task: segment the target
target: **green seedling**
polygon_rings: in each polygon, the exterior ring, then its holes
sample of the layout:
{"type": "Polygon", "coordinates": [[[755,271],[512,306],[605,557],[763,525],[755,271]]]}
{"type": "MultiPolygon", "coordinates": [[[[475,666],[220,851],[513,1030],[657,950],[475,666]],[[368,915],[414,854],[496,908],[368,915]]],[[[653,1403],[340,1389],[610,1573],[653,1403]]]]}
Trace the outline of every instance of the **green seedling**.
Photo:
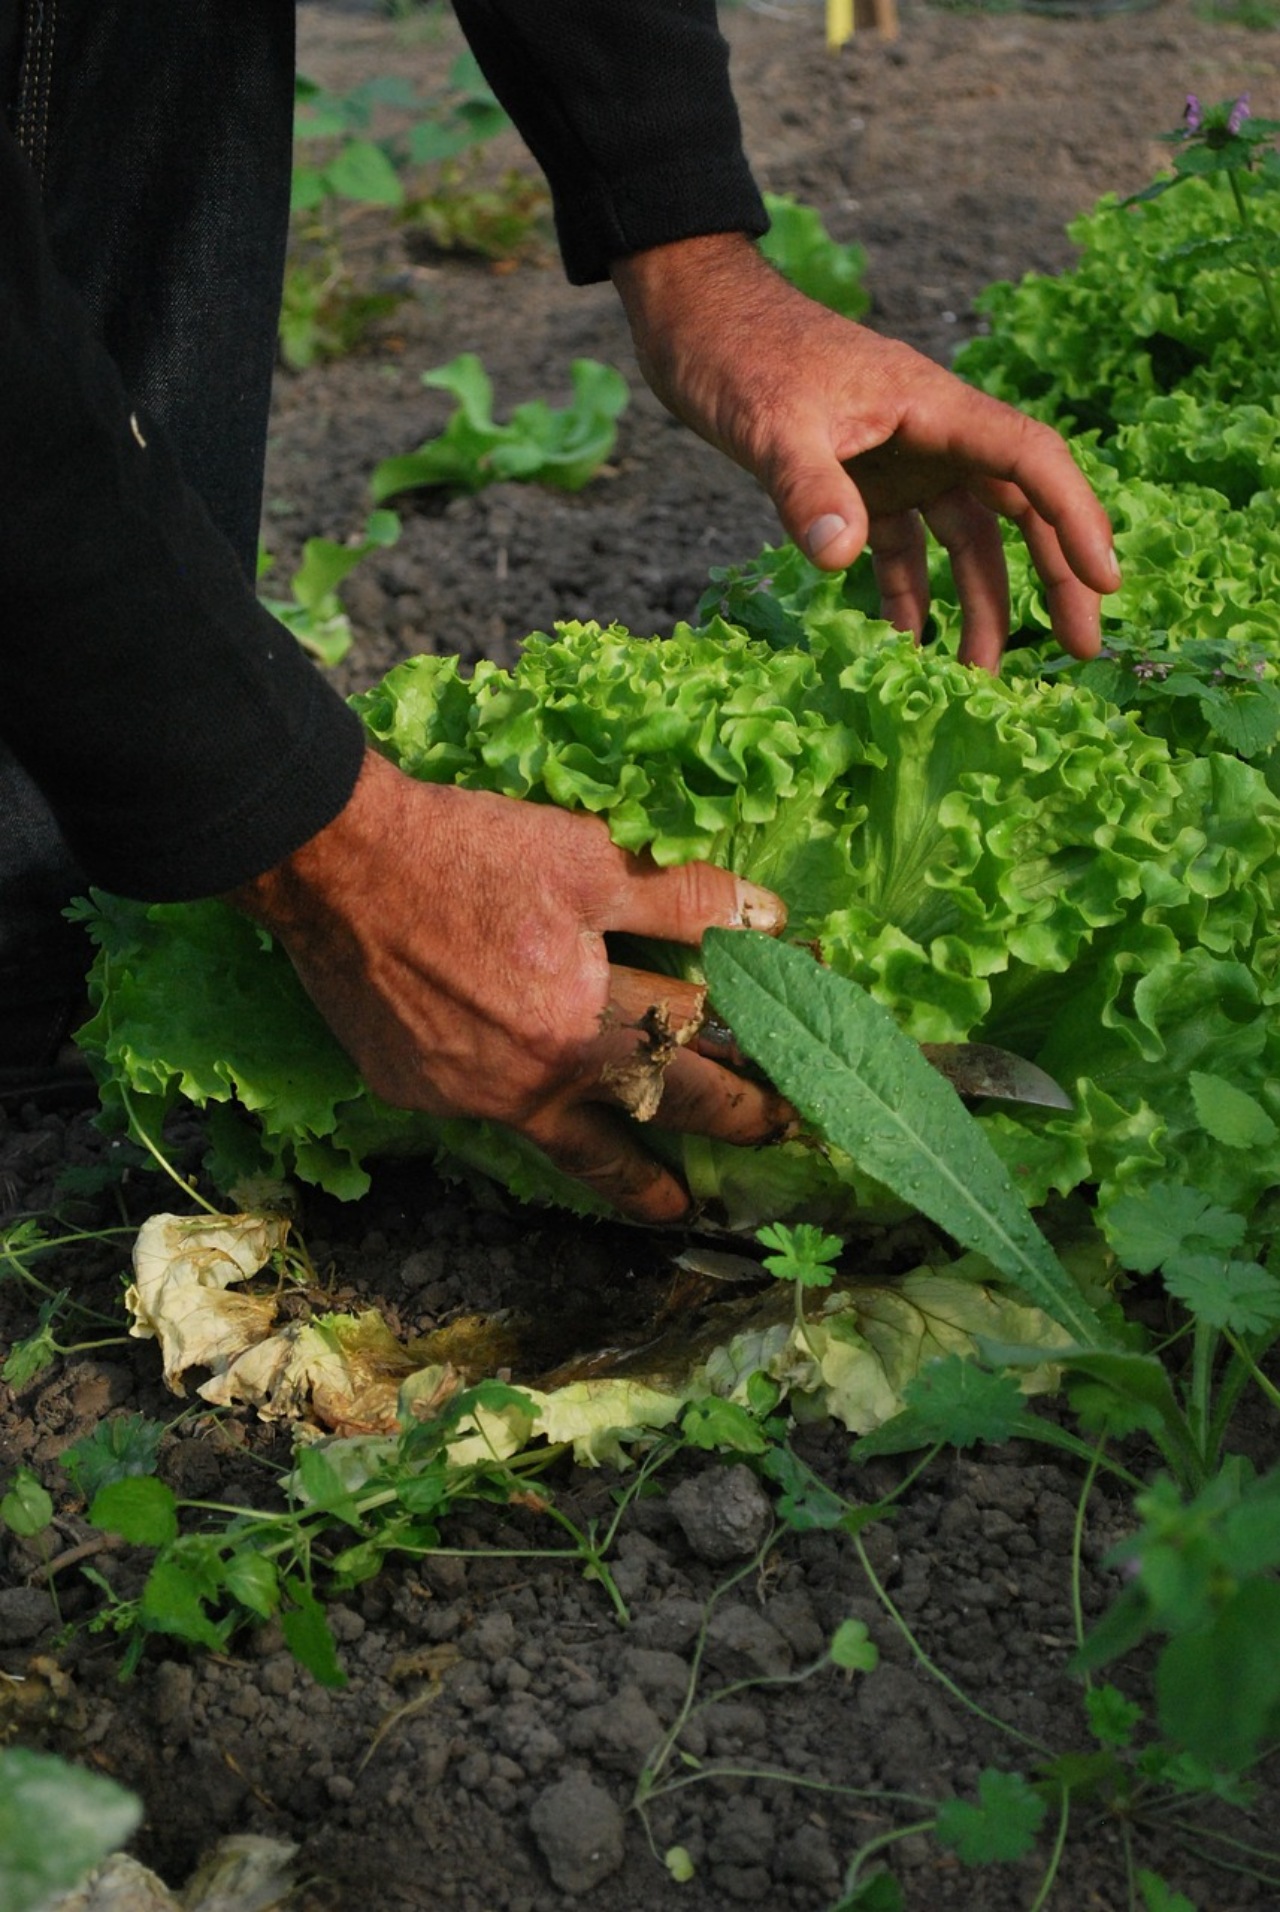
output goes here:
{"type": "Polygon", "coordinates": [[[77,1303],[70,1289],[54,1287],[35,1272],[34,1263],[42,1256],[70,1250],[78,1244],[133,1233],[131,1226],[51,1233],[37,1221],[27,1217],[0,1233],[0,1281],[17,1281],[39,1301],[36,1327],[12,1343],[0,1368],[0,1378],[16,1390],[27,1387],[53,1364],[56,1358],[123,1344],[127,1337],[119,1335],[120,1320],[77,1303]],[[87,1339],[68,1339],[68,1331],[75,1333],[75,1324],[92,1324],[110,1331],[87,1339]]]}
{"type": "Polygon", "coordinates": [[[858,320],[866,313],[872,303],[862,281],[867,259],[861,246],[840,243],[830,237],[818,211],[787,196],[764,194],[765,205],[771,222],[768,233],[759,241],[760,250],[786,279],[818,302],[847,317],[858,320]]]}
{"type": "MultiPolygon", "coordinates": [[[[400,518],[388,509],[372,511],[361,534],[344,543],[320,537],[309,538],[304,545],[302,561],[290,580],[289,600],[263,594],[264,605],[320,663],[331,667],[343,660],[354,641],[350,621],[338,594],[338,587],[367,556],[395,545],[401,534],[400,518]]],[[[259,556],[258,579],[269,573],[273,562],[263,549],[259,556]]]]}
{"type": "Polygon", "coordinates": [[[626,384],[617,370],[594,361],[579,358],[571,366],[572,404],[557,409],[538,399],[517,406],[506,425],[494,422],[492,384],[475,354],[464,353],[448,364],[422,375],[423,385],[451,393],[459,403],[441,434],[407,455],[386,459],[375,468],[370,487],[376,503],[409,490],[433,486],[473,493],[502,480],[534,481],[567,491],[579,491],[597,473],[612,451],[616,437],[616,421],[630,399],[626,384]]]}
{"type": "Polygon", "coordinates": [[[403,293],[362,286],[346,260],[343,219],[367,209],[421,222],[434,217],[494,256],[524,240],[545,203],[545,195],[515,175],[497,189],[476,183],[481,150],[510,123],[468,52],[454,61],[445,88],[435,97],[422,97],[400,76],[379,76],[339,94],[301,75],[297,81],[290,259],[285,276],[280,331],[281,357],[293,371],[352,350],[377,320],[394,310],[403,293]],[[518,238],[510,230],[513,216],[519,227],[518,238]]]}
{"type": "Polygon", "coordinates": [[[844,1245],[840,1237],[827,1234],[811,1224],[802,1223],[792,1227],[782,1224],[770,1224],[757,1231],[757,1241],[775,1251],[764,1258],[763,1267],[778,1280],[794,1283],[796,1328],[801,1340],[808,1340],[804,1309],[806,1289],[830,1287],[833,1277],[832,1265],[838,1257],[844,1245]]]}

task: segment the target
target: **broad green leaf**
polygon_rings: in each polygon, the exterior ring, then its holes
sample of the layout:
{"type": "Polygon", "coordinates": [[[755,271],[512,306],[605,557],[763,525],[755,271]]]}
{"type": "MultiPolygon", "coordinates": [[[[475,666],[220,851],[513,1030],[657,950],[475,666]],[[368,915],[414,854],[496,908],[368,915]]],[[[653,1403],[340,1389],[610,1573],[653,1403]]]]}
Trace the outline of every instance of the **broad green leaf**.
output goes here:
{"type": "Polygon", "coordinates": [[[1046,1782],[1078,1800],[1100,1796],[1114,1796],[1117,1788],[1124,1785],[1127,1777],[1123,1763],[1112,1750],[1097,1750],[1084,1752],[1065,1752],[1041,1761],[1037,1769],[1038,1780],[1042,1788],[1046,1782]]]}
{"type": "Polygon", "coordinates": [[[404,187],[392,163],[379,146],[368,140],[351,140],[324,169],[325,181],[330,191],[356,202],[396,206],[404,202],[404,187]]]}
{"type": "Polygon", "coordinates": [[[53,1515],[53,1501],[32,1470],[24,1467],[19,1469],[0,1503],[0,1520],[14,1535],[29,1538],[43,1531],[51,1522],[53,1515]]]}
{"type": "Polygon", "coordinates": [[[51,1365],[57,1355],[58,1347],[52,1321],[46,1321],[29,1336],[14,1343],[0,1369],[0,1379],[16,1391],[20,1391],[51,1365]]]}
{"type": "Polygon", "coordinates": [[[861,1620],[847,1619],[838,1626],[828,1646],[828,1656],[833,1664],[846,1671],[872,1672],[879,1663],[880,1655],[878,1647],[870,1638],[867,1627],[861,1620]]]}
{"type": "Polygon", "coordinates": [[[1173,1256],[1165,1264],[1161,1275],[1166,1288],[1208,1326],[1248,1336],[1280,1326],[1280,1277],[1255,1262],[1202,1254],[1173,1256]]]}
{"type": "Polygon", "coordinates": [[[1268,1146],[1277,1139],[1277,1126],[1257,1100],[1220,1076],[1192,1070],[1188,1079],[1197,1116],[1207,1131],[1218,1141],[1231,1148],[1242,1149],[1268,1146]]]}
{"type": "Polygon", "coordinates": [[[1159,1432],[1162,1425],[1160,1412],[1149,1402],[1121,1394],[1109,1385],[1069,1373],[1066,1384],[1067,1398],[1082,1430],[1118,1439],[1140,1431],[1153,1435],[1159,1432]]]}
{"type": "Polygon", "coordinates": [[[763,1453],[769,1445],[766,1435],[753,1414],[737,1403],[712,1396],[690,1404],[681,1420],[681,1433],[693,1446],[711,1451],[722,1450],[746,1453],[763,1453]]]}
{"type": "Polygon", "coordinates": [[[1145,1912],[1197,1912],[1197,1907],[1185,1894],[1172,1888],[1156,1874],[1145,1868],[1138,1868],[1136,1879],[1143,1896],[1145,1912]]]}
{"type": "Polygon", "coordinates": [[[1226,746],[1248,760],[1273,747],[1280,733],[1280,700],[1273,684],[1253,691],[1244,691],[1222,699],[1214,714],[1214,730],[1226,746]]]}
{"type": "Polygon", "coordinates": [[[170,1553],[161,1555],[154,1564],[144,1586],[139,1605],[140,1617],[147,1630],[172,1635],[215,1652],[223,1651],[231,1629],[229,1622],[218,1623],[210,1617],[206,1604],[210,1597],[207,1578],[198,1565],[192,1566],[170,1553]]]}
{"type": "Polygon", "coordinates": [[[269,1619],[278,1611],[280,1603],[279,1576],[273,1561],[263,1555],[251,1552],[239,1552],[229,1557],[224,1566],[224,1583],[229,1594],[251,1612],[263,1619],[269,1619]]]}
{"type": "Polygon", "coordinates": [[[954,1353],[927,1365],[904,1389],[904,1411],[860,1439],[854,1453],[860,1461],[881,1453],[899,1452],[943,1442],[961,1448],[980,1442],[1000,1443],[1007,1440],[1023,1426],[1026,1411],[1023,1394],[1014,1375],[993,1372],[954,1353]]]}
{"type": "Polygon", "coordinates": [[[1200,1472],[1201,1462],[1165,1365],[1154,1356],[1106,1350],[1088,1350],[1064,1354],[1061,1361],[1074,1374],[1081,1374],[1113,1392],[1129,1410],[1144,1410],[1144,1418],[1136,1424],[1149,1424],[1167,1446],[1171,1457],[1189,1468],[1193,1477],[1200,1472]]]}
{"type": "Polygon", "coordinates": [[[292,1604],[281,1609],[278,1618],[289,1650],[322,1686],[336,1689],[347,1685],[347,1677],[338,1660],[335,1642],[322,1606],[300,1582],[288,1581],[285,1590],[292,1604]]]}
{"type": "Polygon", "coordinates": [[[1105,1333],[1033,1221],[1005,1168],[960,1100],[885,1010],[855,984],[818,965],[810,954],[753,931],[712,931],[704,938],[703,953],[712,1002],[746,1052],[826,1140],[965,1245],[988,1257],[1000,1273],[1083,1344],[1103,1343],[1105,1333]]]}
{"type": "Polygon", "coordinates": [[[6,1912],[34,1912],[55,1894],[72,1889],[100,1860],[124,1844],[142,1819],[142,1802],[108,1778],[82,1770],[54,1757],[19,1748],[0,1749],[0,1903],[6,1912]]]}
{"type": "Polygon", "coordinates": [[[1136,1585],[1125,1587],[1071,1661],[1071,1669],[1079,1674],[1094,1671],[1129,1652],[1146,1637],[1150,1626],[1150,1607],[1144,1594],[1136,1585]]]}
{"type": "Polygon", "coordinates": [[[1243,1241],[1247,1225],[1244,1217],[1215,1205],[1201,1190],[1187,1185],[1160,1181],[1143,1189],[1122,1195],[1112,1206],[1108,1221],[1108,1236],[1125,1269],[1150,1274],[1175,1255],[1214,1252],[1226,1255],[1243,1241]]]}
{"type": "Polygon", "coordinates": [[[115,1415],[97,1425],[93,1431],[63,1451],[59,1461],[75,1487],[87,1502],[92,1502],[100,1489],[125,1478],[151,1474],[154,1470],[159,1448],[166,1432],[165,1425],[138,1414],[115,1415]]]}
{"type": "Polygon", "coordinates": [[[492,385],[477,355],[465,352],[447,364],[422,374],[423,384],[453,393],[459,405],[442,432],[415,452],[381,461],[370,480],[372,495],[380,502],[404,490],[437,485],[474,492],[502,479],[535,480],[569,490],[581,489],[606,459],[616,439],[615,421],[630,399],[626,382],[614,368],[583,358],[571,364],[573,400],[567,408],[555,408],[538,399],[516,407],[506,425],[494,422],[492,385]]]}
{"type": "Polygon", "coordinates": [[[938,1811],[935,1830],[940,1842],[967,1863],[976,1864],[1016,1860],[1026,1855],[1032,1848],[1046,1813],[1045,1803],[1020,1773],[987,1768],[979,1776],[977,1805],[957,1798],[944,1801],[938,1811]]]}
{"type": "Polygon", "coordinates": [[[364,1525],[359,1504],[321,1447],[310,1445],[301,1448],[298,1456],[296,1476],[304,1501],[329,1513],[359,1533],[363,1533],[364,1525]]]}
{"type": "Polygon", "coordinates": [[[296,214],[312,210],[323,202],[326,196],[326,182],[323,170],[316,166],[299,164],[294,167],[291,179],[290,212],[296,214]]]}
{"type": "Polygon", "coordinates": [[[858,1882],[841,1897],[832,1908],[830,1912],[903,1912],[905,1902],[900,1885],[887,1871],[881,1870],[858,1882]]]}
{"type": "Polygon", "coordinates": [[[766,1449],[760,1464],[762,1472],[783,1490],[774,1508],[778,1517],[796,1532],[843,1530],[850,1533],[879,1517],[882,1510],[878,1507],[856,1508],[837,1494],[787,1446],[775,1445],[766,1449]]]}
{"type": "Polygon", "coordinates": [[[1155,1676],[1161,1729],[1211,1768],[1238,1771],[1251,1761],[1264,1743],[1274,1738],[1280,1723],[1280,1655],[1275,1648],[1280,1636],[1280,1583],[1259,1579],[1245,1582],[1223,1605],[1210,1626],[1171,1641],[1161,1654],[1155,1676]]]}
{"type": "Polygon", "coordinates": [[[115,1480],[100,1488],[91,1502],[88,1515],[91,1524],[107,1532],[118,1534],[132,1544],[162,1548],[178,1536],[177,1501],[172,1489],[153,1476],[132,1476],[115,1480]]]}
{"type": "Polygon", "coordinates": [[[758,243],[761,251],[780,273],[809,297],[852,319],[866,313],[871,301],[862,281],[867,256],[858,245],[843,245],[830,237],[818,211],[787,196],[764,194],[771,228],[758,243]]]}

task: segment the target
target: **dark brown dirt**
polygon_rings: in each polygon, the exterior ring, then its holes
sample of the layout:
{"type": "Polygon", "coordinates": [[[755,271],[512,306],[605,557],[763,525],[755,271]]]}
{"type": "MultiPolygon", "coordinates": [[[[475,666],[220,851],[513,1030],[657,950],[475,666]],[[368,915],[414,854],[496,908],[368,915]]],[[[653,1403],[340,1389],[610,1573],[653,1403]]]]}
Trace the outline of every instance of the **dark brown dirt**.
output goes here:
{"type": "MultiPolygon", "coordinates": [[[[139,1790],[148,1814],[136,1850],[175,1884],[218,1833],[248,1828],[300,1841],[314,1908],[547,1912],[571,1899],[601,1911],[832,1906],[852,1851],[912,1816],[858,1790],[972,1794],[984,1764],[1033,1770],[1036,1751],[1001,1734],[925,1670],[875,1599],[847,1534],[787,1535],[716,1604],[701,1688],[754,1680],[686,1728],[683,1751],[731,1760],[744,1775],[693,1782],[653,1807],[653,1847],[687,1847],[696,1877],[675,1885],[629,1807],[640,1767],[681,1706],[704,1604],[735,1568],[705,1560],[711,1516],[736,1492],[748,1518],[762,1511],[758,1487],[714,1461],[685,1462],[682,1495],[640,1498],[624,1516],[613,1569],[631,1615],[627,1627],[576,1564],[529,1556],[560,1541],[532,1512],[488,1509],[451,1523],[449,1546],[515,1550],[509,1559],[442,1556],[387,1570],[333,1612],[348,1687],[325,1692],[294,1666],[274,1626],[214,1657],[153,1643],[131,1684],[117,1683],[118,1642],[89,1628],[99,1597],[72,1569],[59,1578],[63,1634],[27,1551],[0,1538],[0,1671],[20,1675],[43,1653],[69,1670],[70,1692],[25,1717],[24,1737],[82,1757],[139,1790]],[[885,1657],[875,1674],[786,1683],[848,1616],[865,1618],[885,1657]]],[[[411,294],[353,357],[279,380],[264,532],[284,575],[308,535],[346,536],[364,521],[371,464],[437,431],[449,406],[417,377],[465,349],[478,352],[494,380],[498,416],[529,397],[564,398],[570,359],[584,354],[618,364],[635,388],[609,473],[574,498],[506,484],[464,502],[408,506],[399,548],[368,562],[346,588],[358,640],[340,681],[356,689],[423,647],[509,661],[525,632],[580,615],[660,633],[693,611],[710,567],[749,556],[777,533],[771,508],[752,482],[669,421],[639,383],[612,292],[566,288],[550,255],[511,271],[416,256],[386,217],[362,213],[347,220],[346,253],[369,282],[406,275],[411,294]]],[[[749,146],[763,185],[817,204],[835,236],[865,245],[875,324],[943,360],[976,328],[972,299],[991,279],[1070,264],[1064,223],[1106,190],[1132,191],[1149,178],[1189,90],[1212,100],[1251,90],[1255,112],[1280,114],[1280,34],[1208,23],[1181,0],[1098,18],[937,9],[906,0],[896,45],[865,29],[832,56],[815,6],[725,10],[749,146]]],[[[1055,1752],[1087,1745],[1071,1655],[1070,1544],[1078,1475],[1014,1444],[936,1461],[866,1545],[873,1566],[931,1658],[981,1707],[1055,1752]]],[[[302,1228],[337,1306],[375,1301],[405,1334],[473,1309],[536,1305],[588,1346],[669,1282],[662,1250],[631,1230],[576,1225],[398,1168],[350,1208],[309,1197],[302,1228]]],[[[0,1480],[25,1461],[58,1497],[67,1545],[81,1532],[57,1455],[107,1414],[173,1414],[149,1343],[66,1355],[24,1390],[0,1389],[0,1480]]],[[[1273,1906],[1275,1889],[1208,1865],[1206,1838],[1080,1812],[1049,1912],[1125,1912],[1125,1844],[1206,1912],[1273,1906]]],[[[334,86],[394,70],[437,86],[458,46],[453,23],[314,4],[302,7],[302,68],[334,86]]],[[[115,1198],[66,1194],[63,1170],[112,1158],[88,1121],[28,1109],[0,1117],[0,1193],[7,1215],[54,1210],[73,1223],[116,1219],[115,1198]]],[[[184,1494],[262,1501],[287,1446],[260,1426],[189,1418],[167,1438],[161,1471],[184,1494]]],[[[1019,1912],[1034,1902],[1052,1832],[1033,1861],[974,1871],[917,1835],[888,1852],[910,1908],[1019,1912]]],[[[1120,1584],[1104,1557],[1134,1518],[1124,1494],[1094,1490],[1084,1542],[1084,1616],[1100,1615],[1120,1584]]],[[[826,1479],[865,1499],[898,1478],[896,1465],[851,1470],[847,1436],[817,1427],[797,1443],[826,1479]]],[[[53,1278],[116,1314],[124,1246],[68,1258],[53,1278]]],[[[610,1517],[617,1476],[560,1470],[551,1485],[579,1522],[610,1517]]],[[[134,1168],[118,1195],[127,1220],[175,1204],[172,1190],[134,1168]]],[[[1215,1819],[1259,1846],[1278,1818],[1273,1783],[1249,1812],[1215,1819]]],[[[0,1290],[0,1333],[7,1343],[32,1329],[34,1302],[13,1283],[0,1290]]],[[[96,1562],[124,1594],[137,1582],[128,1558],[96,1562]]],[[[198,1160],[199,1134],[179,1128],[169,1139],[180,1163],[198,1160]]],[[[1120,1683],[1149,1704],[1141,1662],[1120,1683]]],[[[1273,1435],[1254,1437],[1258,1461],[1275,1460],[1273,1435]]]]}

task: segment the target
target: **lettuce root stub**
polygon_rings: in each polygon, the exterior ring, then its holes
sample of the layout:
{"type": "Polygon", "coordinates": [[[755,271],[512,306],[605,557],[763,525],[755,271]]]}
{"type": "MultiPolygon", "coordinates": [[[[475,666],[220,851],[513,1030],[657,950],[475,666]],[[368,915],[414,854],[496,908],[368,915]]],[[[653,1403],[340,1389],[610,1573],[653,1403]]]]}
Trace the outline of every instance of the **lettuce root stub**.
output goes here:
{"type": "MultiPolygon", "coordinates": [[[[483,663],[464,681],[453,658],[414,658],[356,702],[375,741],[411,775],[595,812],[624,847],[649,850],[664,865],[705,857],[779,891],[790,906],[790,934],[882,1002],[916,1041],[991,1041],[1042,1065],[1072,1093],[1073,1111],[1007,1110],[978,1117],[1029,1206],[1091,1185],[1102,1222],[1118,1197],[1153,1182],[1185,1181],[1246,1216],[1280,1173],[1280,805],[1257,770],[1233,757],[1182,753],[1079,684],[990,680],[852,611],[820,599],[786,645],[715,619],[659,642],[585,624],[530,638],[514,671],[483,663]],[[1258,1108],[1249,1148],[1204,1124],[1192,1084],[1222,1077],[1258,1108]]],[[[103,1075],[105,1100],[147,1112],[179,1095],[213,1111],[214,1171],[227,1181],[262,1163],[349,1197],[364,1190],[370,1158],[416,1151],[481,1169],[520,1195],[598,1213],[594,1198],[515,1136],[480,1123],[442,1122],[386,1108],[366,1092],[293,977],[288,961],[249,924],[218,904],[143,907],[96,898],[98,1012],[81,1036],[103,1075]]],[[[817,1137],[754,1152],[646,1131],[701,1197],[739,1228],[801,1216],[840,1230],[861,1214],[893,1212],[886,1190],[817,1137]]],[[[630,959],[687,971],[688,952],[645,946],[630,959]]]]}

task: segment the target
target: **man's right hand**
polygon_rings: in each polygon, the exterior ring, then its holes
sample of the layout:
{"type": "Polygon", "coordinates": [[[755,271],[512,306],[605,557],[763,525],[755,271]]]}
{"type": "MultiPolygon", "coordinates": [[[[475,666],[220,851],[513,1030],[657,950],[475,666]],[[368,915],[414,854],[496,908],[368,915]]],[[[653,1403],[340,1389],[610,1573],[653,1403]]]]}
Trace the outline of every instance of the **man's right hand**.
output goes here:
{"type": "Polygon", "coordinates": [[[681,1045],[699,1017],[703,992],[686,982],[610,966],[603,937],[612,930],[696,946],[709,926],[781,930],[786,911],[777,897],[703,862],[666,870],[613,844],[601,820],[547,806],[415,781],[370,750],[349,805],[329,826],[282,863],[226,898],[265,927],[283,944],[307,990],[372,1091],[389,1103],[442,1116],[484,1117],[521,1131],[567,1173],[588,1184],[622,1213],[651,1224],[679,1220],[690,1202],[678,1179],[645,1152],[619,1111],[631,1106],[625,1066],[647,1046],[642,1022],[652,1010],[674,1036],[654,1120],[660,1125],[752,1146],[786,1131],[791,1113],[774,1092],[681,1045]]]}

